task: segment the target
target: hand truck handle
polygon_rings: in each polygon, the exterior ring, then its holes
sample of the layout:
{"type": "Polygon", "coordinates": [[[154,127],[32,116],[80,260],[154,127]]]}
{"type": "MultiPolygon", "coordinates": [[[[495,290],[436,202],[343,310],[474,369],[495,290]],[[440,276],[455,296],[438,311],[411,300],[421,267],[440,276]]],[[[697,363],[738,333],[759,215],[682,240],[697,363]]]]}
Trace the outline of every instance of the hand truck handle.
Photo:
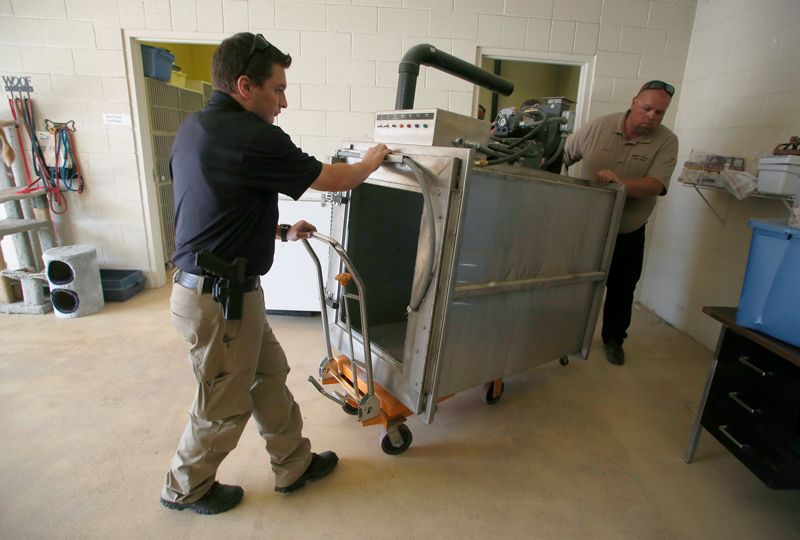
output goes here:
{"type": "MultiPolygon", "coordinates": [[[[329,244],[337,253],[353,278],[358,292],[358,297],[361,320],[365,366],[367,382],[367,394],[373,397],[374,391],[372,361],[367,319],[367,308],[364,283],[342,245],[332,237],[313,231],[311,238],[329,244]]],[[[328,330],[328,322],[326,308],[324,300],[324,291],[323,280],[319,260],[307,240],[303,239],[305,247],[317,264],[322,313],[328,349],[328,358],[332,358],[332,352],[328,330]]],[[[353,370],[355,374],[355,359],[353,360],[354,365],[353,370]]],[[[343,302],[347,301],[345,296],[343,302]]]]}

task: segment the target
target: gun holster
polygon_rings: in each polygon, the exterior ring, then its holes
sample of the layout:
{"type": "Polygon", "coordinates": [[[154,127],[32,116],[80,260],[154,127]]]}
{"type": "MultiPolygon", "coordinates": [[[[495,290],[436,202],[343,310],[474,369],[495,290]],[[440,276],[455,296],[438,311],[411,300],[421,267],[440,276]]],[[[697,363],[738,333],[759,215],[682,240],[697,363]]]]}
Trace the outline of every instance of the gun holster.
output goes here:
{"type": "Polygon", "coordinates": [[[241,320],[243,308],[245,274],[246,258],[237,258],[230,263],[203,249],[196,256],[196,265],[204,271],[215,278],[211,293],[213,299],[221,304],[225,320],[241,320]]]}

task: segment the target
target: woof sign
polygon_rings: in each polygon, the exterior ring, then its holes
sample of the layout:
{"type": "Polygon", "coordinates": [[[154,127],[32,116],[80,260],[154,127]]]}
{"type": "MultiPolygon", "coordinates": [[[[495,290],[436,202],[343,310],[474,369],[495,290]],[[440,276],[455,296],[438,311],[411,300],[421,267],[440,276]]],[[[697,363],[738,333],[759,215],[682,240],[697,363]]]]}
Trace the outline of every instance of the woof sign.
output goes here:
{"type": "Polygon", "coordinates": [[[26,92],[28,93],[33,92],[33,88],[30,82],[30,76],[2,76],[3,84],[6,92],[26,92]]]}

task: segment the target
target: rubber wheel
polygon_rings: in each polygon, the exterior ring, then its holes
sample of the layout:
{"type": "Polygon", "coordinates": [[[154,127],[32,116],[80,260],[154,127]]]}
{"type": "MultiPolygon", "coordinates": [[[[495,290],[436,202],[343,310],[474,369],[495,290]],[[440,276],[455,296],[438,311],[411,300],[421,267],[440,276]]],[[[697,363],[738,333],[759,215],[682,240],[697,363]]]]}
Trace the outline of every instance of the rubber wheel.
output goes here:
{"type": "Polygon", "coordinates": [[[569,358],[565,356],[566,357],[561,357],[559,360],[560,365],[565,366],[569,364],[569,358]]]}
{"type": "Polygon", "coordinates": [[[494,404],[499,401],[503,394],[504,390],[504,382],[501,381],[500,386],[500,394],[496,397],[493,396],[493,382],[488,383],[484,385],[483,390],[482,400],[487,404],[494,404]]]}
{"type": "Polygon", "coordinates": [[[349,415],[357,415],[358,413],[358,407],[352,405],[346,402],[342,406],[342,410],[349,415]]]}
{"type": "Polygon", "coordinates": [[[384,453],[391,455],[398,455],[404,453],[410,446],[413,439],[411,431],[405,424],[400,424],[397,429],[403,440],[402,446],[398,447],[393,446],[388,434],[384,433],[381,440],[381,447],[384,453]]]}

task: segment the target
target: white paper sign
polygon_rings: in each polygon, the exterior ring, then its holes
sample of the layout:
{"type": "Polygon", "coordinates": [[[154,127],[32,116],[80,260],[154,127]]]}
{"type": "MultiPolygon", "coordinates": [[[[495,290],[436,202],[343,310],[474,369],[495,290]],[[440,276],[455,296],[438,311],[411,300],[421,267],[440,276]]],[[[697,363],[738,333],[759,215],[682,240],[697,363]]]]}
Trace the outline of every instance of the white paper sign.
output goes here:
{"type": "Polygon", "coordinates": [[[109,113],[103,114],[104,125],[131,126],[131,117],[129,114],[109,113]]]}

